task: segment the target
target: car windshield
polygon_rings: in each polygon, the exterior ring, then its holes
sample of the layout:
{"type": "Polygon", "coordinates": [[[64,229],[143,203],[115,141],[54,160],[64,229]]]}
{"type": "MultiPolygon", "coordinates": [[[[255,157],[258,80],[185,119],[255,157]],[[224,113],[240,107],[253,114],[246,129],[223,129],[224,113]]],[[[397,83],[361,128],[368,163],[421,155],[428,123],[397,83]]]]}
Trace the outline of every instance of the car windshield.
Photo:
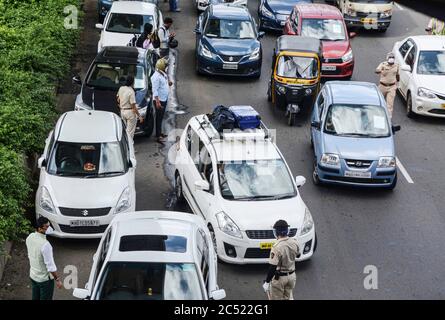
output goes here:
{"type": "Polygon", "coordinates": [[[419,56],[419,60],[417,70],[417,74],[430,75],[445,75],[445,51],[420,51],[419,56]]]}
{"type": "Polygon", "coordinates": [[[125,160],[126,158],[119,142],[95,143],[77,143],[58,141],[55,145],[52,151],[50,160],[48,166],[48,173],[61,176],[86,177],[94,177],[116,175],[123,174],[127,171],[128,161],[125,160]]]}
{"type": "Polygon", "coordinates": [[[255,39],[255,33],[254,28],[251,21],[247,20],[240,20],[218,19],[210,19],[207,24],[205,30],[205,36],[213,38],[236,39],[255,39]]]}
{"type": "Polygon", "coordinates": [[[293,197],[297,194],[289,172],[283,160],[279,159],[271,160],[244,161],[236,162],[222,162],[218,166],[221,193],[224,198],[234,200],[259,200],[276,199],[293,197]]]}
{"type": "Polygon", "coordinates": [[[120,86],[125,85],[125,80],[127,76],[131,75],[135,77],[134,90],[141,90],[145,88],[146,80],[145,70],[142,65],[128,64],[118,64],[100,63],[96,63],[91,71],[87,80],[87,86],[104,88],[112,90],[118,90],[120,86]]]}
{"type": "Polygon", "coordinates": [[[195,265],[191,263],[155,263],[123,262],[110,262],[105,269],[100,284],[98,296],[99,300],[203,300],[203,295],[195,265]]]}
{"type": "Polygon", "coordinates": [[[277,69],[277,75],[283,77],[305,79],[312,79],[318,76],[318,63],[316,59],[307,57],[289,56],[281,56],[279,59],[277,69]]]}
{"type": "Polygon", "coordinates": [[[342,136],[363,137],[388,137],[390,133],[388,121],[384,108],[378,106],[364,105],[332,105],[327,114],[325,122],[325,132],[331,134],[342,136]]]}
{"type": "Polygon", "coordinates": [[[130,34],[139,33],[143,33],[143,28],[146,23],[154,24],[154,20],[153,16],[149,15],[126,14],[120,13],[112,13],[105,31],[111,32],[122,33],[132,33],[130,34]]]}
{"type": "Polygon", "coordinates": [[[301,35],[304,36],[313,37],[322,40],[336,41],[337,40],[344,40],[346,39],[344,26],[341,20],[335,19],[302,19],[302,28],[301,35]]]}

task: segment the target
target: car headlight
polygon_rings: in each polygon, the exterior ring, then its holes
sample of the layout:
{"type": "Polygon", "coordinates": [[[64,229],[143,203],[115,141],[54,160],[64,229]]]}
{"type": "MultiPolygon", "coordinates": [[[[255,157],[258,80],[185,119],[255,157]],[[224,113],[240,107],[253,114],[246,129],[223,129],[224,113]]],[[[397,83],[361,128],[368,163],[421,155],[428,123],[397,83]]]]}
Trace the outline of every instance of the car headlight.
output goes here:
{"type": "Polygon", "coordinates": [[[388,11],[383,11],[385,12],[381,13],[381,17],[383,18],[387,18],[392,16],[392,10],[386,10],[388,11]]]}
{"type": "Polygon", "coordinates": [[[353,54],[352,49],[349,49],[347,53],[346,54],[342,56],[342,61],[344,62],[348,62],[352,60],[353,58],[353,54]]]}
{"type": "Polygon", "coordinates": [[[267,17],[271,19],[275,19],[275,15],[263,5],[261,9],[261,13],[262,15],[267,17]]]}
{"type": "Polygon", "coordinates": [[[314,225],[313,219],[310,212],[306,207],[305,209],[305,214],[303,223],[302,228],[300,234],[302,236],[306,234],[311,231],[314,225]]]}
{"type": "Polygon", "coordinates": [[[128,186],[122,193],[117,203],[115,211],[116,214],[124,211],[131,207],[131,202],[130,189],[128,186]]]}
{"type": "Polygon", "coordinates": [[[55,208],[52,201],[50,194],[47,188],[43,186],[42,185],[39,202],[39,206],[45,211],[49,213],[55,214],[55,208]]]}
{"type": "Polygon", "coordinates": [[[84,110],[91,110],[92,108],[83,102],[81,95],[80,93],[79,95],[77,95],[75,103],[75,111],[84,110]]]}
{"type": "Polygon", "coordinates": [[[436,94],[432,92],[432,91],[425,88],[419,88],[417,93],[419,97],[425,97],[423,98],[433,99],[437,98],[436,94]]]}
{"type": "Polygon", "coordinates": [[[223,212],[220,212],[216,214],[217,221],[220,229],[220,230],[227,234],[238,238],[242,238],[242,234],[238,226],[234,223],[232,219],[223,212]]]}
{"type": "Polygon", "coordinates": [[[251,54],[249,58],[249,60],[255,60],[259,59],[260,55],[260,49],[259,47],[255,49],[254,50],[251,54]]]}
{"type": "Polygon", "coordinates": [[[281,85],[277,84],[277,91],[282,94],[285,94],[286,92],[286,87],[281,85]]]}
{"type": "Polygon", "coordinates": [[[324,153],[321,158],[320,163],[324,165],[334,166],[339,167],[340,165],[340,159],[338,155],[336,154],[324,153]]]}
{"type": "Polygon", "coordinates": [[[142,108],[137,109],[139,110],[138,111],[141,117],[145,118],[145,117],[147,113],[147,106],[146,106],[142,108]]]}
{"type": "Polygon", "coordinates": [[[378,163],[378,167],[381,168],[394,168],[396,165],[396,161],[395,157],[380,157],[378,163]]]}
{"type": "Polygon", "coordinates": [[[200,43],[200,48],[199,53],[200,55],[208,58],[213,59],[213,55],[211,51],[205,46],[201,44],[200,43]]]}
{"type": "Polygon", "coordinates": [[[347,15],[352,17],[356,17],[357,16],[357,12],[356,11],[352,9],[348,9],[347,11],[347,15]]]}

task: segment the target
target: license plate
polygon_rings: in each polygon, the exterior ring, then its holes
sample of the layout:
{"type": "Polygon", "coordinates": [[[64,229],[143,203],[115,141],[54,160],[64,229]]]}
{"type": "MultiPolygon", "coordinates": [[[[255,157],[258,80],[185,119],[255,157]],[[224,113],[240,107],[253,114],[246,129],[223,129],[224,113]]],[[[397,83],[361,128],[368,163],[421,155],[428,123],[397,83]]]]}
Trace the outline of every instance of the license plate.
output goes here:
{"type": "Polygon", "coordinates": [[[287,21],[282,21],[280,22],[281,26],[284,26],[286,22],[287,21]]]}
{"type": "Polygon", "coordinates": [[[271,249],[274,244],[274,242],[269,242],[265,243],[260,243],[260,249],[264,250],[269,249],[271,249]]]}
{"type": "Polygon", "coordinates": [[[322,65],[322,71],[336,71],[336,66],[330,65],[322,65]]]}
{"type": "Polygon", "coordinates": [[[238,68],[238,64],[223,64],[223,69],[232,70],[237,70],[238,68]]]}
{"type": "Polygon", "coordinates": [[[361,21],[363,23],[369,24],[373,24],[377,23],[377,19],[373,18],[362,18],[361,21]]]}
{"type": "Polygon", "coordinates": [[[74,220],[70,221],[70,227],[84,227],[99,226],[99,220],[74,220]]]}
{"type": "Polygon", "coordinates": [[[345,177],[362,178],[367,178],[367,179],[371,178],[371,172],[352,171],[345,171],[345,177]]]}

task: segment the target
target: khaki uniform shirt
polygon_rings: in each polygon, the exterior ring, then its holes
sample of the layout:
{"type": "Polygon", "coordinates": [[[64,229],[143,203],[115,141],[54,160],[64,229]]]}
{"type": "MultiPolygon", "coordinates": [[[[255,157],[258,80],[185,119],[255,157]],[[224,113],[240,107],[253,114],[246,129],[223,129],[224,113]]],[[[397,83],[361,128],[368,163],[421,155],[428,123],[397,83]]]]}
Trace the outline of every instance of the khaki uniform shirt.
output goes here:
{"type": "Polygon", "coordinates": [[[443,21],[441,21],[435,18],[431,18],[429,22],[428,27],[431,31],[433,35],[445,35],[445,22],[443,21]]]}
{"type": "Polygon", "coordinates": [[[293,238],[285,237],[287,238],[282,238],[277,241],[272,247],[270,255],[269,264],[277,266],[277,271],[286,272],[295,271],[295,259],[299,253],[299,249],[297,241],[293,238]]]}
{"type": "Polygon", "coordinates": [[[395,84],[397,81],[397,77],[399,73],[399,66],[396,62],[392,65],[385,61],[385,62],[380,63],[376,70],[376,72],[380,74],[380,80],[383,84],[388,85],[395,84]]]}
{"type": "Polygon", "coordinates": [[[131,104],[135,104],[136,102],[135,96],[135,92],[133,88],[126,86],[121,86],[118,91],[117,96],[119,97],[120,105],[120,109],[132,109],[132,108],[131,104]]]}

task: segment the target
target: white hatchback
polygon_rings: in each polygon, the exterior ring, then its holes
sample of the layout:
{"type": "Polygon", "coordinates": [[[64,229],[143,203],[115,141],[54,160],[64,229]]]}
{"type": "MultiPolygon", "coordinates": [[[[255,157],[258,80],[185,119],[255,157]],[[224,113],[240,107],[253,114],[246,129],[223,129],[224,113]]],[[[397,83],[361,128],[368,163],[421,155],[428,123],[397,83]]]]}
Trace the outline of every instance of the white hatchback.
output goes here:
{"type": "Polygon", "coordinates": [[[207,115],[200,115],[191,118],[177,144],[171,158],[175,168],[175,190],[178,201],[186,199],[193,212],[204,218],[211,233],[219,258],[226,262],[239,264],[256,263],[267,263],[272,245],[276,241],[272,227],[277,220],[282,219],[286,220],[290,226],[290,236],[297,239],[302,253],[298,261],[310,259],[316,247],[316,237],[314,223],[310,212],[300,196],[298,188],[305,183],[305,178],[301,176],[294,179],[283,156],[271,138],[269,130],[262,124],[262,128],[245,131],[237,129],[230,133],[219,134],[209,121],[207,115]]]}
{"type": "Polygon", "coordinates": [[[217,258],[213,249],[210,235],[203,220],[199,217],[185,213],[166,211],[140,211],[117,216],[112,222],[106,231],[93,258],[93,263],[89,279],[85,289],[75,289],[73,295],[80,299],[103,300],[204,300],[211,299],[217,300],[225,298],[225,291],[217,286],[217,258]]]}
{"type": "Polygon", "coordinates": [[[98,53],[102,50],[103,47],[110,46],[126,46],[135,35],[142,34],[145,23],[150,23],[156,31],[163,23],[162,13],[155,4],[138,1],[114,1],[104,20],[104,24],[96,24],[96,28],[102,30],[99,42],[98,43],[98,53]]]}
{"type": "Polygon", "coordinates": [[[44,216],[49,219],[55,229],[53,236],[65,238],[100,238],[112,219],[117,214],[135,210],[136,195],[135,188],[135,174],[136,162],[133,145],[121,119],[114,113],[102,111],[72,111],[64,114],[60,117],[54,129],[47,138],[44,153],[38,161],[40,170],[39,187],[36,194],[35,204],[37,217],[44,216]]]}
{"type": "Polygon", "coordinates": [[[393,50],[396,58],[396,62],[400,65],[400,74],[399,91],[406,100],[406,113],[410,117],[416,114],[437,117],[445,117],[445,36],[431,35],[423,35],[421,36],[412,36],[395,43],[393,50]]]}

